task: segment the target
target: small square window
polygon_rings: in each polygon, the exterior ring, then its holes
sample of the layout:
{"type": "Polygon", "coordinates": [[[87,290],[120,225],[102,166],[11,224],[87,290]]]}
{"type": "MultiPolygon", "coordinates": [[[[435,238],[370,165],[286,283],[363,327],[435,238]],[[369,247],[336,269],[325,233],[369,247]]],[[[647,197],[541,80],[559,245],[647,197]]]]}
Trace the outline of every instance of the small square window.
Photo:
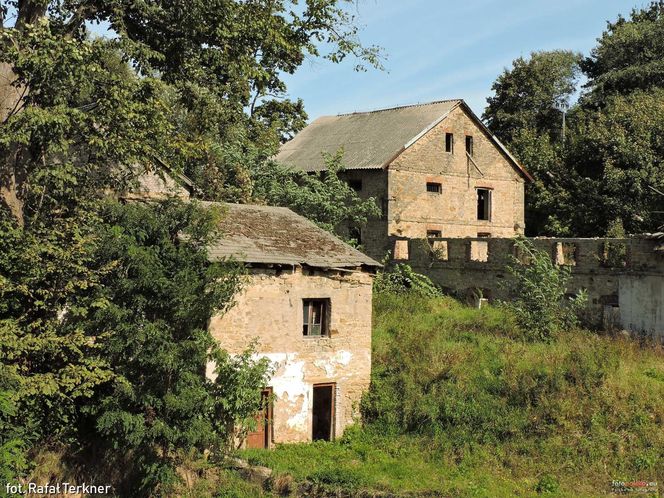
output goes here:
{"type": "Polygon", "coordinates": [[[303,302],[303,335],[312,337],[329,336],[329,299],[305,299],[303,302]]]}
{"type": "Polygon", "coordinates": [[[349,179],[348,182],[349,187],[356,192],[358,192],[362,191],[362,180],[360,179],[349,179]]]}
{"type": "Polygon", "coordinates": [[[474,148],[473,137],[471,136],[466,136],[466,151],[468,155],[473,156],[474,148]]]}
{"type": "Polygon", "coordinates": [[[491,217],[491,203],[492,191],[489,189],[479,188],[476,189],[477,195],[477,219],[480,220],[490,221],[491,217]]]}
{"type": "Polygon", "coordinates": [[[442,236],[442,231],[440,230],[427,230],[427,238],[441,238],[442,236]]]}
{"type": "Polygon", "coordinates": [[[445,136],[445,148],[446,152],[451,153],[453,153],[454,141],[454,137],[452,133],[446,133],[445,136]]]}
{"type": "Polygon", "coordinates": [[[427,182],[426,185],[426,191],[430,193],[436,193],[441,194],[442,192],[442,184],[438,183],[431,182],[427,182]]]}

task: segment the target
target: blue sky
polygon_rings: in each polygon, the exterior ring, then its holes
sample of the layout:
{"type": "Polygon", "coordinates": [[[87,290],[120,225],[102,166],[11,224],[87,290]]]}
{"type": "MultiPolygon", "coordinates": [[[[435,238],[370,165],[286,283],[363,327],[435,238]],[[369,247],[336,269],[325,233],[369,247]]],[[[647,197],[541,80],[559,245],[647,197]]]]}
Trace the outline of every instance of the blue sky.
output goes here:
{"type": "Polygon", "coordinates": [[[384,48],[387,56],[386,71],[370,70],[365,73],[353,72],[355,62],[351,60],[338,65],[309,58],[294,75],[285,75],[290,98],[303,98],[310,120],[323,115],[366,110],[451,98],[464,98],[478,115],[482,113],[496,76],[516,58],[538,50],[569,49],[588,54],[605,28],[607,20],[615,20],[620,12],[626,17],[633,7],[646,6],[646,1],[604,0],[360,0],[353,10],[363,28],[359,36],[365,45],[376,44],[384,48]]]}

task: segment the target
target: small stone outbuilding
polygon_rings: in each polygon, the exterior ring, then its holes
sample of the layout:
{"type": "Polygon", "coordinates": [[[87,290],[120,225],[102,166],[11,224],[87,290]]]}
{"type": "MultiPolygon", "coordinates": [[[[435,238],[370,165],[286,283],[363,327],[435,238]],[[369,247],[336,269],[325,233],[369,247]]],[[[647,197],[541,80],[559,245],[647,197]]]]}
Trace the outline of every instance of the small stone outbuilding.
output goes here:
{"type": "Polygon", "coordinates": [[[358,417],[361,395],[369,387],[371,363],[372,279],[380,264],[286,208],[248,205],[224,204],[227,210],[222,221],[223,236],[209,251],[213,262],[232,258],[244,263],[248,272],[247,281],[237,296],[231,309],[211,319],[210,332],[223,348],[233,355],[242,352],[255,338],[258,342],[257,353],[272,361],[274,373],[264,392],[274,400],[262,416],[256,432],[249,434],[246,442],[248,447],[269,447],[275,443],[301,442],[316,439],[330,440],[341,435],[346,427],[358,417]]]}

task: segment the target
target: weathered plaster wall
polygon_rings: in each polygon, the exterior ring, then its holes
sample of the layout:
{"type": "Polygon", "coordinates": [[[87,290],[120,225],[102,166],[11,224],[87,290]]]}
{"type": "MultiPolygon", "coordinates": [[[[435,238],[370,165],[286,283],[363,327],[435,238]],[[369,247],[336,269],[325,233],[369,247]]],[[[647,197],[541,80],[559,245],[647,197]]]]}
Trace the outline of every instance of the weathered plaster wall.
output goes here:
{"type": "Polygon", "coordinates": [[[359,416],[359,403],[362,393],[369,387],[371,362],[372,275],[362,272],[325,272],[296,268],[281,271],[270,269],[251,269],[247,284],[237,297],[235,305],[222,316],[215,316],[210,323],[211,333],[221,346],[232,354],[242,352],[253,338],[259,340],[258,353],[270,359],[275,369],[270,385],[274,391],[273,424],[274,443],[306,441],[311,439],[312,427],[312,393],[314,384],[336,382],[335,436],[340,436],[346,426],[359,416]],[[330,298],[330,337],[305,337],[302,333],[303,299],[330,298]]]}
{"type": "Polygon", "coordinates": [[[664,275],[650,275],[644,276],[622,275],[619,279],[619,302],[622,325],[629,330],[642,331],[654,335],[664,336],[664,275]]]}
{"type": "MultiPolygon", "coordinates": [[[[583,287],[589,293],[589,320],[599,326],[612,316],[619,315],[623,328],[637,332],[647,332],[664,337],[663,315],[664,298],[661,293],[664,288],[664,255],[655,251],[656,241],[638,238],[620,239],[531,238],[534,246],[549,253],[555,262],[571,265],[572,277],[568,291],[574,293],[583,287]],[[623,265],[607,259],[606,246],[607,242],[614,247],[621,246],[626,252],[623,265]]],[[[516,256],[513,238],[460,238],[414,239],[392,238],[392,248],[400,257],[398,262],[407,262],[417,271],[427,275],[446,290],[463,298],[471,299],[481,291],[483,297],[491,299],[509,299],[505,285],[510,277],[506,268],[512,256],[516,256]]]]}
{"type": "Polygon", "coordinates": [[[480,233],[489,233],[494,237],[508,237],[524,232],[524,180],[504,155],[466,113],[462,108],[455,108],[447,118],[429,131],[396,158],[388,167],[388,234],[414,238],[425,237],[427,230],[441,230],[443,237],[476,237],[480,233]],[[477,220],[477,201],[476,188],[492,188],[492,212],[490,221],[477,220]],[[482,173],[466,157],[465,140],[466,135],[472,136],[474,145],[474,160],[482,173]],[[454,135],[453,153],[445,152],[445,135],[448,131],[454,135]],[[426,191],[426,182],[442,183],[442,193],[431,193],[426,191]]]}

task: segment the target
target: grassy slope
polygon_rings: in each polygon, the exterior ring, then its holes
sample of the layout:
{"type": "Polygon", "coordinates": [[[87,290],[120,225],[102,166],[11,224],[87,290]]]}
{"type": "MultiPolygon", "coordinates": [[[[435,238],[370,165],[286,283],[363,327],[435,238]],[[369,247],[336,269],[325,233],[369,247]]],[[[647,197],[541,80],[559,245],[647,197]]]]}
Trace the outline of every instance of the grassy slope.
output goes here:
{"type": "Polygon", "coordinates": [[[339,442],[281,446],[273,451],[245,451],[244,455],[279,472],[354,489],[389,490],[399,492],[424,492],[447,496],[530,496],[549,490],[548,496],[606,496],[610,479],[632,480],[637,479],[664,482],[664,354],[661,348],[641,346],[630,340],[601,337],[581,330],[560,336],[550,343],[528,344],[519,340],[519,331],[508,314],[496,308],[469,309],[448,298],[428,299],[405,296],[378,296],[375,307],[373,386],[364,406],[369,421],[363,429],[353,427],[339,442]]]}

